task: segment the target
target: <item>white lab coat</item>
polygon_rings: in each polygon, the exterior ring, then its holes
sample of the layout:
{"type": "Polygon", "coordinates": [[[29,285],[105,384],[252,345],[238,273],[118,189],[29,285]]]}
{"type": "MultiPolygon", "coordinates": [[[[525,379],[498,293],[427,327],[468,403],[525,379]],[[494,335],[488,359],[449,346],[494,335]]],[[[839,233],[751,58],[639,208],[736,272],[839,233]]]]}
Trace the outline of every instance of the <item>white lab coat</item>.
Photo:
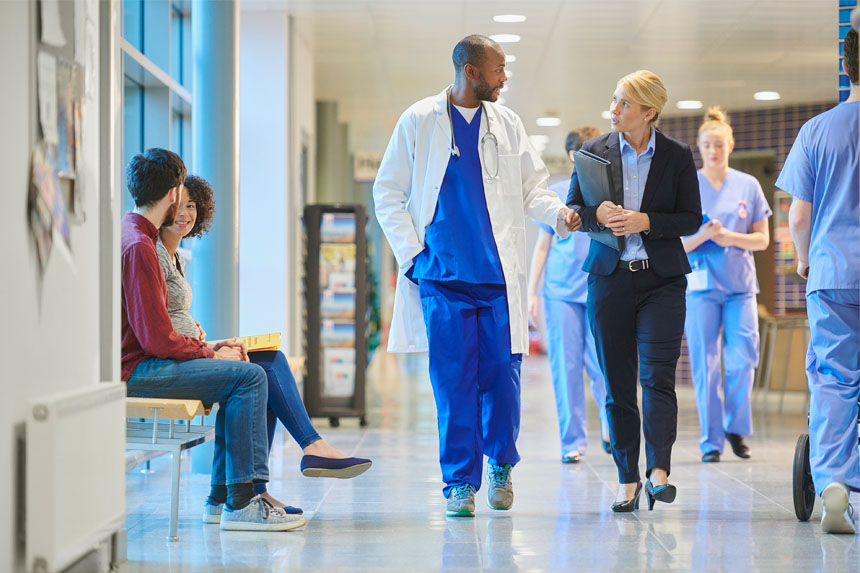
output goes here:
{"type": "MultiPolygon", "coordinates": [[[[412,266],[413,260],[424,248],[425,230],[434,217],[438,196],[451,154],[451,129],[447,112],[447,90],[413,104],[400,117],[381,163],[373,188],[376,216],[391,246],[399,266],[388,348],[390,352],[425,352],[428,345],[418,287],[403,274],[412,266]]],[[[484,170],[482,176],[488,211],[506,285],[510,324],[512,353],[528,353],[527,303],[527,267],[525,233],[525,215],[553,227],[563,239],[569,232],[557,215],[564,206],[556,194],[547,190],[548,171],[529,140],[521,120],[515,113],[501,105],[485,101],[485,113],[480,116],[479,142],[486,132],[488,119],[499,148],[498,179],[488,181],[484,170]]],[[[495,172],[495,153],[491,142],[478,151],[481,161],[491,173],[495,172]]]]}

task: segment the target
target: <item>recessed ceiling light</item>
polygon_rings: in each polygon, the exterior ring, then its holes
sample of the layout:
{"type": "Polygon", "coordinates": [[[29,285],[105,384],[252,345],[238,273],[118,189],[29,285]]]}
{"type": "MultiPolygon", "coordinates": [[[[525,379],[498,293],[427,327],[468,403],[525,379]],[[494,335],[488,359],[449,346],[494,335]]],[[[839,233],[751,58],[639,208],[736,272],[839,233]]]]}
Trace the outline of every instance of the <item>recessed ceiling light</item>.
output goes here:
{"type": "Polygon", "coordinates": [[[676,103],[677,108],[683,110],[690,110],[701,109],[703,106],[702,102],[698,100],[681,100],[676,103]]]}
{"type": "Polygon", "coordinates": [[[772,101],[780,99],[780,93],[773,91],[761,91],[755,93],[753,97],[759,101],[772,101]]]}
{"type": "Polygon", "coordinates": [[[504,23],[518,23],[526,21],[526,16],[522,15],[512,14],[504,14],[502,15],[496,15],[492,18],[495,22],[504,23]]]}
{"type": "Polygon", "coordinates": [[[514,55],[510,54],[506,54],[506,62],[509,63],[515,62],[517,59],[518,58],[514,55]]]}
{"type": "Polygon", "coordinates": [[[536,122],[537,126],[544,127],[553,127],[560,126],[561,122],[560,118],[547,116],[548,117],[541,117],[537,118],[536,122]]]}
{"type": "Polygon", "coordinates": [[[510,78],[513,75],[512,70],[507,70],[506,68],[505,73],[506,77],[510,78]]]}
{"type": "Polygon", "coordinates": [[[520,36],[515,34],[497,34],[490,36],[490,40],[491,39],[500,44],[505,43],[515,43],[520,41],[520,36]]]}
{"type": "Polygon", "coordinates": [[[603,119],[610,119],[610,114],[609,110],[603,110],[605,111],[601,112],[601,115],[603,119]]]}
{"type": "Polygon", "coordinates": [[[500,89],[500,93],[503,93],[508,91],[509,90],[509,86],[506,84],[500,89]]]}

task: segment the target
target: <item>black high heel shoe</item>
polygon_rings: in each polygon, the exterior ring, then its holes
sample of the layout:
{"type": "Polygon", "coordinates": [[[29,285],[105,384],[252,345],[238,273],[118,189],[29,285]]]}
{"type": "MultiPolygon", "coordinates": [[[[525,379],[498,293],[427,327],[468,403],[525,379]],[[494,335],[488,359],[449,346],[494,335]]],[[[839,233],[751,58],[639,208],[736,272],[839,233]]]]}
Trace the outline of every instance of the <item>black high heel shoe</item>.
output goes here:
{"type": "Polygon", "coordinates": [[[653,510],[654,505],[657,500],[665,503],[671,503],[675,500],[676,494],[676,489],[674,485],[666,484],[654,487],[649,478],[646,482],[645,487],[645,493],[648,504],[649,511],[653,510]]]}
{"type": "Polygon", "coordinates": [[[637,482],[637,487],[633,499],[626,500],[622,502],[616,502],[612,504],[611,508],[613,512],[632,512],[639,509],[639,499],[642,489],[642,481],[637,482]]]}

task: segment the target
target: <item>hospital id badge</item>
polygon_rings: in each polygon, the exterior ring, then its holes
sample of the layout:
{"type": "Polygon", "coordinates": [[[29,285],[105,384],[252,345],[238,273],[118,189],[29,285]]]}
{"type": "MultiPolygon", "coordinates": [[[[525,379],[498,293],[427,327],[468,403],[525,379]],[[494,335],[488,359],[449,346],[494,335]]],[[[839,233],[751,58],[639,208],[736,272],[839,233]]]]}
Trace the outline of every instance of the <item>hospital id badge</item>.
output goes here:
{"type": "Polygon", "coordinates": [[[707,269],[696,269],[687,275],[688,285],[688,290],[692,292],[708,290],[708,273],[707,269]]]}

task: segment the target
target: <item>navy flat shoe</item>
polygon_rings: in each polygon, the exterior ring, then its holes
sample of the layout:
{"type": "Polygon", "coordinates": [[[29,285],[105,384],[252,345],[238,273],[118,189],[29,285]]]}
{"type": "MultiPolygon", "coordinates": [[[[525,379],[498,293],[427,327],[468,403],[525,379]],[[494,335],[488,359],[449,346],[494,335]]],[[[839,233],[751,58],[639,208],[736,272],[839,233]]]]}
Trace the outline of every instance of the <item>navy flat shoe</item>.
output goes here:
{"type": "Polygon", "coordinates": [[[367,471],[372,465],[372,461],[368,459],[358,458],[353,457],[341,459],[328,458],[310,455],[303,455],[301,462],[301,470],[303,475],[309,477],[327,477],[343,479],[347,479],[355,477],[367,471]]]}

